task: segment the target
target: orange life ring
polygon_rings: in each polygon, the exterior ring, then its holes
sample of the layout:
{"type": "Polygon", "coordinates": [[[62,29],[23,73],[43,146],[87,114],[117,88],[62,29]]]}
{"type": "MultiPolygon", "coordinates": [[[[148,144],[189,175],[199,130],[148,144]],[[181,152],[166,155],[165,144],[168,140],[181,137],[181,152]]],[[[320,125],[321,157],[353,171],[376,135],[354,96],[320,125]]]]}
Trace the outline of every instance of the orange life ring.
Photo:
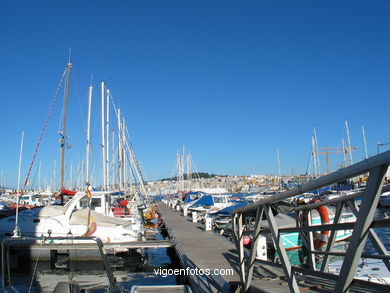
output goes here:
{"type": "MultiPolygon", "coordinates": [[[[314,249],[318,249],[322,247],[326,244],[329,237],[330,230],[325,230],[327,231],[315,232],[314,235],[314,249]]],[[[326,206],[321,206],[316,208],[320,216],[322,226],[323,225],[330,224],[330,222],[328,210],[326,206]]],[[[317,199],[314,199],[310,201],[310,203],[314,203],[321,202],[321,201],[317,199]]]]}

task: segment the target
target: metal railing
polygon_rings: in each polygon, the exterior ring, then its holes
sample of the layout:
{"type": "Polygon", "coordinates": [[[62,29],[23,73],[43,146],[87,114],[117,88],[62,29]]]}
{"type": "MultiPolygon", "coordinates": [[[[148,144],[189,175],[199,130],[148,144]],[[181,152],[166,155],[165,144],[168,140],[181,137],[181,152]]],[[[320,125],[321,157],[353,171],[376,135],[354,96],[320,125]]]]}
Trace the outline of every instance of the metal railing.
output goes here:
{"type": "Polygon", "coordinates": [[[381,193],[390,190],[389,186],[383,187],[386,172],[390,162],[390,150],[383,153],[319,178],[293,189],[260,200],[246,206],[235,209],[232,213],[232,223],[235,242],[238,251],[240,271],[241,291],[246,292],[250,287],[256,262],[282,268],[287,282],[291,292],[299,292],[299,288],[295,273],[305,270],[305,274],[309,273],[336,282],[334,292],[347,292],[352,283],[370,287],[370,282],[353,280],[361,257],[368,257],[381,259],[390,272],[390,255],[373,229],[379,227],[390,227],[390,219],[373,220],[381,193]],[[282,229],[278,227],[271,206],[281,200],[286,200],[310,191],[358,176],[369,172],[369,176],[365,190],[354,195],[342,196],[336,199],[302,206],[295,208],[296,213],[304,213],[330,203],[336,205],[336,210],[333,223],[313,226],[302,226],[297,219],[296,227],[282,229]],[[282,240],[281,233],[297,232],[308,237],[302,237],[309,256],[310,270],[291,265],[282,240]],[[280,259],[280,264],[263,260],[258,260],[256,256],[256,249],[260,234],[265,232],[270,235],[280,259]],[[333,251],[337,230],[353,229],[345,254],[333,251]],[[244,233],[248,233],[248,227],[246,219],[252,212],[256,212],[253,230],[249,231],[253,236],[249,257],[246,255],[244,243],[244,233]],[[330,231],[325,251],[315,249],[313,243],[313,235],[314,231],[330,231]],[[338,276],[326,273],[330,255],[345,256],[338,276]],[[356,217],[356,222],[350,223],[339,223],[344,206],[349,206],[356,217]],[[372,255],[362,254],[368,236],[378,254],[372,255]],[[324,255],[319,271],[316,267],[316,260],[315,255],[324,255]],[[261,227],[261,221],[265,217],[269,228],[261,227]],[[362,197],[360,208],[356,205],[354,199],[362,197]]]}

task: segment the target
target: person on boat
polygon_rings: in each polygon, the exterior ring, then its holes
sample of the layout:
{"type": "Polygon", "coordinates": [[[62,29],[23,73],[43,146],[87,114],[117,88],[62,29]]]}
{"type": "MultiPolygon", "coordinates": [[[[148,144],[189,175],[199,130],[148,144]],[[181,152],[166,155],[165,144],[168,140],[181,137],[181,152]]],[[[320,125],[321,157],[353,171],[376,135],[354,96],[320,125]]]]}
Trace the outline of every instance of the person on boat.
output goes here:
{"type": "Polygon", "coordinates": [[[127,213],[128,215],[128,209],[127,204],[128,206],[128,201],[126,199],[122,199],[124,200],[121,200],[119,204],[120,204],[120,205],[124,210],[126,215],[127,213]]]}

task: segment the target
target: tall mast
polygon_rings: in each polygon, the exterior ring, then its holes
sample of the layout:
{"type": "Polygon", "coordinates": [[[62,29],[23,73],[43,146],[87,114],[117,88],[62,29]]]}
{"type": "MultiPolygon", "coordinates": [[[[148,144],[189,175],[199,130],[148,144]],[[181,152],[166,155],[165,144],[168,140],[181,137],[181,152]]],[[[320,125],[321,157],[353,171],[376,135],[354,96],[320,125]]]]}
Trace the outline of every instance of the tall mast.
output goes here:
{"type": "Polygon", "coordinates": [[[20,177],[21,167],[22,157],[23,147],[24,135],[24,131],[22,131],[21,141],[20,148],[19,163],[18,172],[17,191],[16,211],[15,224],[15,228],[13,232],[13,236],[16,237],[16,236],[20,236],[18,225],[18,216],[19,208],[20,190],[20,177]]]}
{"type": "Polygon", "coordinates": [[[106,91],[106,181],[107,189],[111,188],[110,187],[110,183],[109,164],[109,154],[110,156],[109,149],[109,99],[110,91],[108,88],[106,91]]]}
{"type": "Polygon", "coordinates": [[[111,178],[111,182],[114,189],[115,187],[115,176],[114,171],[115,153],[115,132],[113,128],[112,131],[112,137],[111,135],[112,141],[112,154],[111,161],[112,167],[111,171],[112,170],[110,178],[111,178]]]}
{"type": "Polygon", "coordinates": [[[276,153],[277,151],[277,156],[278,170],[279,182],[281,179],[281,172],[280,163],[279,152],[277,148],[276,153]]]}
{"type": "Polygon", "coordinates": [[[122,154],[123,156],[122,147],[123,149],[122,143],[122,139],[121,120],[121,111],[119,108],[117,112],[118,126],[118,186],[119,190],[122,190],[122,154]]]}
{"type": "Polygon", "coordinates": [[[318,140],[316,131],[315,127],[313,127],[315,143],[315,148],[317,163],[316,161],[317,165],[317,172],[318,176],[320,175],[321,171],[320,166],[319,153],[318,140]]]}
{"type": "Polygon", "coordinates": [[[343,137],[342,139],[342,143],[343,151],[344,155],[345,167],[348,167],[349,163],[348,165],[348,161],[347,152],[348,152],[346,147],[345,144],[343,137]]]}
{"type": "Polygon", "coordinates": [[[185,145],[183,145],[183,150],[181,158],[181,163],[182,171],[181,169],[182,175],[181,189],[183,192],[185,187],[184,185],[185,179],[184,181],[185,167],[185,145]]]}
{"type": "Polygon", "coordinates": [[[65,153],[66,135],[66,130],[67,110],[68,98],[69,88],[70,72],[72,68],[72,64],[71,64],[70,60],[69,60],[66,66],[66,76],[65,91],[63,107],[63,126],[61,134],[60,132],[61,137],[60,141],[61,145],[60,166],[60,183],[61,201],[61,205],[63,205],[64,201],[62,193],[62,189],[64,188],[64,157],[65,153]]]}
{"type": "Polygon", "coordinates": [[[317,161],[316,148],[315,139],[313,135],[312,137],[312,148],[313,160],[314,166],[315,178],[317,178],[317,161]]]}
{"type": "Polygon", "coordinates": [[[347,148],[349,153],[350,161],[351,166],[353,163],[352,155],[352,151],[350,139],[349,127],[348,126],[348,121],[346,120],[345,122],[347,134],[348,143],[348,147],[347,148]]]}
{"type": "Polygon", "coordinates": [[[192,174],[191,173],[191,155],[190,152],[187,156],[187,174],[188,186],[190,192],[192,186],[191,185],[192,174]]]}
{"type": "Polygon", "coordinates": [[[362,131],[364,144],[365,150],[365,159],[368,159],[368,153],[366,141],[365,130],[364,125],[360,126],[362,127],[362,131]]]}
{"type": "Polygon", "coordinates": [[[101,124],[102,130],[101,128],[102,134],[102,138],[101,142],[102,150],[102,186],[103,190],[106,190],[106,163],[105,154],[106,156],[105,149],[105,117],[104,113],[105,97],[105,90],[104,92],[105,85],[103,81],[101,83],[101,124]]]}
{"type": "Polygon", "coordinates": [[[86,141],[86,155],[85,174],[85,183],[87,184],[91,183],[89,181],[89,163],[90,143],[90,123],[91,113],[92,95],[93,89],[92,84],[90,87],[89,85],[88,104],[87,124],[86,141]]]}
{"type": "Polygon", "coordinates": [[[122,147],[121,151],[122,155],[122,162],[121,166],[122,166],[121,170],[122,172],[122,180],[123,188],[127,187],[127,178],[126,174],[127,166],[126,167],[127,162],[126,153],[126,149],[124,148],[125,140],[126,142],[125,129],[125,121],[124,117],[122,117],[121,122],[121,132],[122,147]]]}

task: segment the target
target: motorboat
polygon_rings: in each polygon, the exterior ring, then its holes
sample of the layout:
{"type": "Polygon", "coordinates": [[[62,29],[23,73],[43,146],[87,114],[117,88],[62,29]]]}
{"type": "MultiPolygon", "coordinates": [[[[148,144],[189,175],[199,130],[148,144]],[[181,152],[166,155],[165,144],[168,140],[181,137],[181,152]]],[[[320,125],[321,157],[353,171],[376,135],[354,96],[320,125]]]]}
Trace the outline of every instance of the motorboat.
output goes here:
{"type": "Polygon", "coordinates": [[[226,194],[224,195],[205,195],[198,200],[188,208],[191,212],[192,211],[207,213],[211,213],[216,212],[222,209],[232,205],[233,203],[231,199],[231,195],[226,194]]]}

